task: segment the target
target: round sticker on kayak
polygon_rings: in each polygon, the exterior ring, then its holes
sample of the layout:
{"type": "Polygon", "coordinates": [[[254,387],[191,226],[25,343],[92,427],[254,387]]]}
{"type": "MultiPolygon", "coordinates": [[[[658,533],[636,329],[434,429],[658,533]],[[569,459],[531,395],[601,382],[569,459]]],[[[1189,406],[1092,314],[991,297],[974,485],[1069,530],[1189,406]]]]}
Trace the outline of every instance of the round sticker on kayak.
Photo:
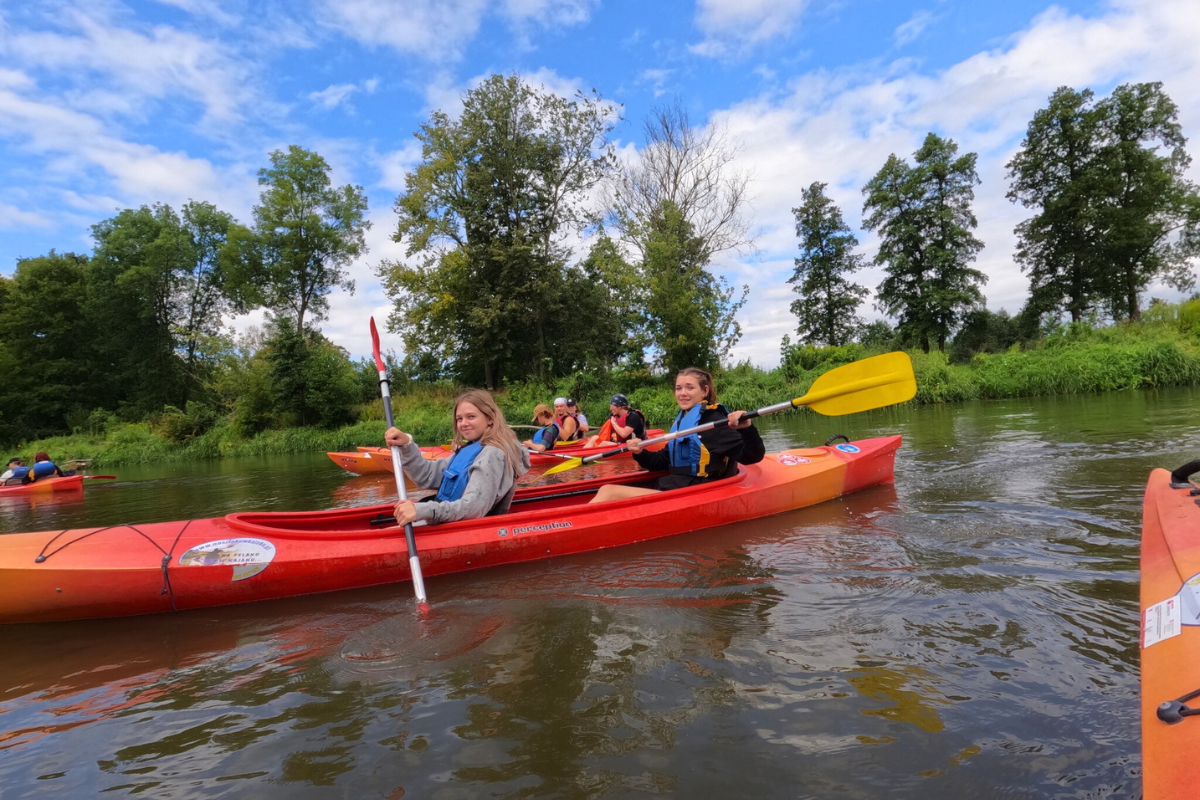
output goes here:
{"type": "Polygon", "coordinates": [[[854,445],[844,443],[836,445],[836,449],[843,452],[848,453],[859,453],[861,449],[854,445]]]}
{"type": "Polygon", "coordinates": [[[272,561],[276,552],[275,546],[269,541],[252,538],[236,538],[211,541],[191,548],[181,555],[178,563],[182,566],[205,566],[228,565],[233,567],[232,582],[240,581],[254,576],[263,571],[272,561]]]}
{"type": "Polygon", "coordinates": [[[780,454],[777,459],[781,465],[792,466],[811,463],[811,460],[805,457],[788,454],[780,454]]]}

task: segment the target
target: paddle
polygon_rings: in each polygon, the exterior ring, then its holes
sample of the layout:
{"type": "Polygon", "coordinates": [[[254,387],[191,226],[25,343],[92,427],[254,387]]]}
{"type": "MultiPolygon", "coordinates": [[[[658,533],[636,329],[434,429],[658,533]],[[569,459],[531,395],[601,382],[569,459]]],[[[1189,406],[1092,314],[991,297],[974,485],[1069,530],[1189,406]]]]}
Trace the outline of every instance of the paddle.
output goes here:
{"type": "MultiPolygon", "coordinates": [[[[386,421],[389,428],[395,427],[386,367],[380,355],[380,341],[374,318],[370,317],[370,328],[373,345],[373,352],[378,372],[386,421]]],[[[427,601],[419,557],[416,546],[412,523],[406,523],[404,529],[414,590],[419,606],[424,606],[427,601]]],[[[402,469],[402,458],[399,446],[391,446],[391,451],[394,476],[400,500],[408,500],[402,469]]]]}
{"type": "MultiPolygon", "coordinates": [[[[834,369],[818,377],[806,394],[788,401],[745,413],[742,419],[750,419],[805,405],[823,415],[838,416],[878,408],[909,400],[916,395],[916,382],[909,356],[902,352],[894,352],[857,361],[834,369]]],[[[621,447],[554,466],[542,475],[547,476],[565,471],[628,451],[630,445],[621,447]]],[[[727,418],[652,438],[638,443],[643,447],[698,433],[728,424],[727,418]]]]}
{"type": "Polygon", "coordinates": [[[112,480],[116,480],[118,476],[112,475],[83,475],[82,478],[87,479],[95,479],[112,480]]]}

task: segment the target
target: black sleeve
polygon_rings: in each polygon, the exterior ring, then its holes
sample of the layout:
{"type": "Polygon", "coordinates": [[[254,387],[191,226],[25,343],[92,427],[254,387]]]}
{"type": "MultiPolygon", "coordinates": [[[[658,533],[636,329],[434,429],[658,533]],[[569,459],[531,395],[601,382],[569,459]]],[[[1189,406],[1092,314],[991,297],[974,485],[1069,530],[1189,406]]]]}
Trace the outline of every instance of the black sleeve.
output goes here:
{"type": "MultiPolygon", "coordinates": [[[[740,431],[734,430],[725,425],[700,433],[700,440],[713,456],[722,456],[738,462],[744,443],[740,431]]],[[[708,409],[700,416],[700,423],[704,424],[724,419],[728,416],[719,409],[708,409]]]]}
{"type": "Polygon", "coordinates": [[[664,447],[656,451],[643,451],[640,453],[633,454],[634,460],[644,469],[652,471],[659,471],[668,469],[670,462],[669,452],[668,448],[664,447]]]}
{"type": "Polygon", "coordinates": [[[738,459],[739,463],[747,465],[758,463],[765,457],[765,445],[756,427],[752,424],[749,428],[735,431],[741,435],[743,442],[743,449],[738,459]]]}

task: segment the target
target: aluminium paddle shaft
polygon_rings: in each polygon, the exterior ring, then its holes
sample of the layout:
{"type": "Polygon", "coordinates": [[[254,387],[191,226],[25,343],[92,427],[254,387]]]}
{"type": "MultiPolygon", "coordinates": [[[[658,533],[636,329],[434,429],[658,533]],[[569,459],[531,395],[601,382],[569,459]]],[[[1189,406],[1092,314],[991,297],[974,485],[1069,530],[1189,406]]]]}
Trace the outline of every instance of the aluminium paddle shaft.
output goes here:
{"type": "MultiPolygon", "coordinates": [[[[385,364],[381,358],[379,338],[375,322],[372,316],[370,323],[374,351],[386,421],[389,428],[395,427],[393,411],[391,404],[390,385],[385,364]]],[[[404,527],[405,538],[409,556],[409,562],[416,599],[419,604],[424,605],[427,601],[423,577],[412,524],[407,522],[404,527]]],[[[391,446],[393,472],[400,500],[404,501],[408,500],[405,484],[400,446],[391,446]]]]}

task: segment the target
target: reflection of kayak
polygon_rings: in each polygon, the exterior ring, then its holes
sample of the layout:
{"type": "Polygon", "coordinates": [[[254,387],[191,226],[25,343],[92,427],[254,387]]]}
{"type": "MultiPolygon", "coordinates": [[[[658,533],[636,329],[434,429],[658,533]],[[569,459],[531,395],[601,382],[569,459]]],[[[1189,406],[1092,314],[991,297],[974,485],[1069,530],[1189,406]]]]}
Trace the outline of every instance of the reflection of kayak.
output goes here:
{"type": "Polygon", "coordinates": [[[1200,471],[1200,461],[1175,471],[1176,488],[1172,488],[1172,473],[1160,468],[1151,473],[1144,497],[1141,554],[1141,656],[1143,795],[1146,800],[1196,797],[1194,756],[1200,745],[1200,718],[1179,714],[1183,707],[1200,709],[1200,700],[1184,697],[1200,689],[1200,507],[1192,495],[1193,485],[1187,482],[1187,470],[1200,471]]]}
{"type": "MultiPolygon", "coordinates": [[[[253,512],[182,522],[0,536],[0,622],[25,622],[128,615],[195,608],[366,586],[410,579],[403,529],[373,525],[372,519],[392,512],[389,505],[329,511],[285,513],[253,512]]],[[[612,547],[764,516],[822,502],[891,479],[899,435],[840,445],[774,453],[726,480],[603,504],[585,505],[602,484],[645,485],[653,476],[641,471],[570,483],[519,489],[510,514],[417,529],[424,574],[430,576],[612,547]]]]}
{"type": "Polygon", "coordinates": [[[67,491],[79,491],[83,489],[83,475],[43,478],[28,484],[0,487],[0,496],[34,495],[52,492],[67,491]]]}

